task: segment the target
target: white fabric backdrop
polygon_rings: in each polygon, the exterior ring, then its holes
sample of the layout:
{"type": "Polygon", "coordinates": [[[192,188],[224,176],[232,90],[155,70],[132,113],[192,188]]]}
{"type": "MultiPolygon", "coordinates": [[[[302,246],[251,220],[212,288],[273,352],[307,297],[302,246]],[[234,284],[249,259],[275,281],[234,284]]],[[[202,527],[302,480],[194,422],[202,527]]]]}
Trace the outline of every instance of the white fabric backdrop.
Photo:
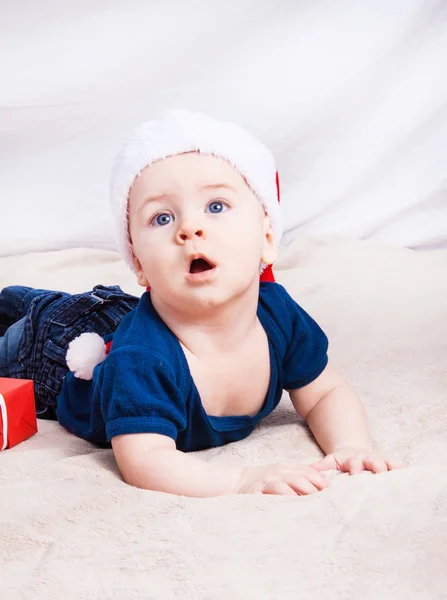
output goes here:
{"type": "Polygon", "coordinates": [[[304,0],[289,2],[274,0],[168,0],[164,2],[129,0],[80,0],[76,2],[49,0],[12,2],[1,0],[0,13],[0,255],[82,246],[114,248],[108,205],[108,175],[111,161],[128,129],[166,108],[190,108],[239,122],[269,144],[277,159],[282,186],[287,243],[299,234],[334,234],[362,239],[371,238],[415,248],[447,247],[447,3],[442,0],[304,0]]]}

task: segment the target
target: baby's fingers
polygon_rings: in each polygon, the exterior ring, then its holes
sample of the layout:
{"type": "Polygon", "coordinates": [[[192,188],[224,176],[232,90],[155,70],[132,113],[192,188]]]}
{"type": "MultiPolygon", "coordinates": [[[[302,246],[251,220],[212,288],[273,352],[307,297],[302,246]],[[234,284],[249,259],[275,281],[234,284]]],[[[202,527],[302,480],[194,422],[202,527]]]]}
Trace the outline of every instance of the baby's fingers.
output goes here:
{"type": "Polygon", "coordinates": [[[327,488],[329,485],[327,481],[324,476],[323,476],[312,468],[309,468],[309,472],[304,477],[310,482],[320,491],[327,488]]]}
{"type": "Polygon", "coordinates": [[[311,468],[316,470],[319,471],[330,470],[334,470],[338,468],[337,465],[336,461],[333,455],[329,454],[319,461],[314,463],[310,465],[311,468]]]}
{"type": "Polygon", "coordinates": [[[383,473],[388,471],[388,466],[384,460],[372,457],[366,457],[363,461],[365,469],[377,474],[383,473]]]}
{"type": "Polygon", "coordinates": [[[399,469],[407,468],[408,466],[405,462],[395,459],[388,459],[385,461],[387,466],[388,470],[392,470],[399,469]]]}
{"type": "Polygon", "coordinates": [[[349,475],[354,475],[358,474],[363,471],[363,459],[355,457],[352,457],[348,462],[346,470],[351,474],[349,475]]]}
{"type": "Polygon", "coordinates": [[[307,479],[303,477],[300,477],[293,480],[288,480],[288,484],[297,494],[302,495],[307,495],[315,493],[320,490],[307,479]]]}
{"type": "Polygon", "coordinates": [[[272,495],[297,496],[297,492],[294,491],[288,484],[283,481],[279,480],[273,480],[265,483],[262,491],[263,494],[272,495]]]}

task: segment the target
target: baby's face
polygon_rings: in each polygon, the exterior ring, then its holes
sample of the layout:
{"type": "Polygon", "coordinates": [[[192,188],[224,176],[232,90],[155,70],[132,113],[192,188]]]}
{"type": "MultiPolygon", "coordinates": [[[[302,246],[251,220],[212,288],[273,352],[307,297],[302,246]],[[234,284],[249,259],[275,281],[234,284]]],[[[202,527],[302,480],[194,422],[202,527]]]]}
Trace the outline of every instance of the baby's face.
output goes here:
{"type": "Polygon", "coordinates": [[[139,285],[150,285],[152,294],[157,295],[172,305],[186,301],[211,306],[226,302],[258,282],[260,261],[272,263],[276,254],[270,221],[259,200],[250,189],[241,175],[225,160],[192,152],[166,158],[149,165],[136,179],[129,194],[129,227],[139,285]]]}

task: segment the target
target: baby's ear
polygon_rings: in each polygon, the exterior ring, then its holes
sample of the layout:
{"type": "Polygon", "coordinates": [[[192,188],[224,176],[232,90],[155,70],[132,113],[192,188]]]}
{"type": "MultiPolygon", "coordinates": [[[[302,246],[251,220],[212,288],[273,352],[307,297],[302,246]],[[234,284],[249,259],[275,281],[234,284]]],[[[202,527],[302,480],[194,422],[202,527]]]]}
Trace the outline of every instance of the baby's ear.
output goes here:
{"type": "Polygon", "coordinates": [[[266,265],[270,265],[274,263],[278,256],[278,252],[276,244],[275,235],[272,227],[270,218],[266,210],[264,210],[264,221],[263,226],[264,230],[263,249],[261,259],[266,265]]]}
{"type": "Polygon", "coordinates": [[[149,285],[148,279],[144,273],[142,266],[139,260],[136,256],[133,248],[132,246],[132,251],[134,268],[136,273],[137,279],[138,284],[143,287],[148,287],[149,285]]]}

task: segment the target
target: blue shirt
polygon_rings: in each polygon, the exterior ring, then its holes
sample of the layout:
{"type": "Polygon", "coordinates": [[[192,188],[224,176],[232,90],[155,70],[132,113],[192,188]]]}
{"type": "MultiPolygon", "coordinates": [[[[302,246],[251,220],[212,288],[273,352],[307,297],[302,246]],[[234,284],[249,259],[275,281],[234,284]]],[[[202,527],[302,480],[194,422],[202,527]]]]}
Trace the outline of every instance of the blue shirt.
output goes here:
{"type": "Polygon", "coordinates": [[[268,337],[271,373],[266,399],[258,414],[251,416],[210,416],[206,414],[179,341],[158,315],[151,303],[150,292],[144,293],[137,307],[125,316],[113,336],[112,350],[103,362],[95,367],[92,380],[88,381],[75,378],[71,372],[66,375],[58,401],[57,414],[59,422],[69,431],[85,439],[101,445],[109,445],[112,438],[120,434],[157,433],[171,437],[180,451],[193,451],[221,445],[246,438],[261,420],[274,410],[281,398],[283,390],[297,389],[308,384],[321,374],[327,364],[328,339],[315,321],[295,302],[280,284],[263,281],[260,286],[257,316],[268,337]]]}

